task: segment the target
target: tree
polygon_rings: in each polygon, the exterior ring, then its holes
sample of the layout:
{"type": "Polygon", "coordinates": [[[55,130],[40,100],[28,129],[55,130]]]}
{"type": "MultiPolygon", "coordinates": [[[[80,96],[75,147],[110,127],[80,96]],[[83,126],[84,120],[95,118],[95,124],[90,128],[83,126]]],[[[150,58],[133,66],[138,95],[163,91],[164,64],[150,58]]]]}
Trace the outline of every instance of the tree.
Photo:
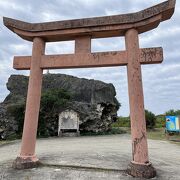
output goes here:
{"type": "MultiPolygon", "coordinates": [[[[151,112],[147,110],[145,110],[146,127],[146,128],[151,129],[153,129],[155,126],[156,122],[156,118],[155,114],[154,114],[151,112]]],[[[119,117],[117,121],[118,122],[116,122],[111,126],[116,127],[130,127],[130,116],[126,117],[119,117]]]]}
{"type": "Polygon", "coordinates": [[[153,129],[155,127],[156,119],[155,113],[154,115],[151,111],[145,110],[146,127],[148,127],[146,128],[153,129]]]}
{"type": "Polygon", "coordinates": [[[165,112],[165,115],[168,116],[175,116],[180,115],[180,110],[178,110],[170,109],[169,111],[165,112]]]}

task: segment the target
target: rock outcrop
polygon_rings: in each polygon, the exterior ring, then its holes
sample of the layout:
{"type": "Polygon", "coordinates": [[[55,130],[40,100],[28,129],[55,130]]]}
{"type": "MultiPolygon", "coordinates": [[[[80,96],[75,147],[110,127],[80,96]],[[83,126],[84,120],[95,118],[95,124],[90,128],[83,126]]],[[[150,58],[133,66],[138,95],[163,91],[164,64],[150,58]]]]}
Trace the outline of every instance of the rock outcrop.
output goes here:
{"type": "MultiPolygon", "coordinates": [[[[117,111],[119,107],[119,104],[116,98],[116,92],[114,87],[112,84],[108,84],[101,81],[84,79],[62,74],[46,74],[43,78],[43,86],[42,91],[53,89],[57,89],[61,88],[69,92],[73,95],[71,100],[68,104],[66,108],[71,109],[79,113],[80,121],[80,131],[87,132],[101,132],[110,130],[111,124],[116,121],[117,115],[117,111]]],[[[4,102],[0,104],[0,134],[1,138],[7,138],[9,134],[16,133],[18,128],[14,118],[8,114],[7,107],[13,104],[20,104],[25,103],[26,96],[27,92],[28,82],[28,77],[21,75],[11,75],[7,83],[7,88],[11,93],[5,98],[4,102]]],[[[58,127],[48,127],[54,130],[56,135],[58,127]]],[[[49,126],[54,126],[51,122],[49,126]]],[[[60,111],[65,110],[60,108],[60,111]]]]}

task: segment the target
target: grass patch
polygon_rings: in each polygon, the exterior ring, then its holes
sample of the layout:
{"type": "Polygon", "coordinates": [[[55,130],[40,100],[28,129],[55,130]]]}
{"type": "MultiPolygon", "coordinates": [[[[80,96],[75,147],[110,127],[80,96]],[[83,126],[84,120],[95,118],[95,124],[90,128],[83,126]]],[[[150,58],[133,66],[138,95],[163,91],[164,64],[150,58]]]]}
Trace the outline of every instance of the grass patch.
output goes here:
{"type": "Polygon", "coordinates": [[[106,135],[121,134],[125,134],[126,132],[127,131],[122,128],[113,128],[109,131],[105,132],[81,132],[81,136],[91,136],[106,135]]]}
{"type": "Polygon", "coordinates": [[[169,136],[166,134],[165,133],[165,129],[163,128],[156,128],[152,130],[147,130],[147,136],[149,139],[160,140],[164,140],[175,141],[179,142],[178,141],[180,142],[180,134],[176,134],[170,135],[169,136]]]}
{"type": "Polygon", "coordinates": [[[0,146],[8,144],[14,141],[12,140],[0,140],[0,146]]]}
{"type": "MultiPolygon", "coordinates": [[[[165,132],[165,128],[157,128],[153,129],[147,129],[147,137],[148,139],[159,140],[164,140],[172,142],[180,145],[180,134],[175,134],[168,137],[166,136],[165,132]]],[[[126,133],[131,134],[131,130],[130,127],[121,127],[120,129],[125,131],[126,133]]]]}
{"type": "Polygon", "coordinates": [[[112,127],[114,128],[121,127],[119,128],[124,127],[130,127],[130,117],[118,117],[117,121],[111,125],[113,126],[112,127]]]}
{"type": "Polygon", "coordinates": [[[7,143],[6,141],[0,141],[0,145],[7,143]]]}
{"type": "Polygon", "coordinates": [[[168,136],[167,135],[166,133],[165,135],[165,128],[156,128],[152,130],[149,130],[147,131],[147,135],[148,139],[159,140],[169,141],[170,142],[174,144],[180,145],[180,134],[176,134],[168,136]]]}
{"type": "Polygon", "coordinates": [[[148,130],[147,131],[147,135],[148,139],[159,140],[166,140],[167,138],[166,137],[164,128],[154,128],[156,129],[148,130]]]}
{"type": "MultiPolygon", "coordinates": [[[[164,128],[156,128],[154,129],[147,129],[147,137],[148,139],[159,140],[167,140],[165,133],[165,132],[164,128]]],[[[121,127],[121,129],[125,131],[129,134],[131,134],[131,128],[129,127],[121,127]]]]}

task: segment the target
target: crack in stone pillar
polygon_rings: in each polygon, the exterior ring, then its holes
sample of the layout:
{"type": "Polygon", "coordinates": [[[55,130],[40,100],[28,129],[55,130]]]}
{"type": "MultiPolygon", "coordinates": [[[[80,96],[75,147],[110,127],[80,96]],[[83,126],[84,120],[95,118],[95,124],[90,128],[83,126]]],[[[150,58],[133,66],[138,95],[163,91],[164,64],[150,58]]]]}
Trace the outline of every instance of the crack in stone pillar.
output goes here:
{"type": "Polygon", "coordinates": [[[130,164],[128,168],[128,173],[136,177],[142,177],[149,178],[153,177],[157,174],[149,161],[148,154],[148,148],[147,141],[146,126],[145,115],[144,104],[143,89],[142,82],[141,65],[139,61],[140,56],[139,51],[138,31],[135,29],[131,29],[126,32],[125,37],[127,54],[128,58],[127,72],[128,76],[128,85],[129,95],[130,113],[131,125],[132,147],[132,155],[133,160],[130,164]],[[151,169],[150,171],[148,170],[151,169]]]}

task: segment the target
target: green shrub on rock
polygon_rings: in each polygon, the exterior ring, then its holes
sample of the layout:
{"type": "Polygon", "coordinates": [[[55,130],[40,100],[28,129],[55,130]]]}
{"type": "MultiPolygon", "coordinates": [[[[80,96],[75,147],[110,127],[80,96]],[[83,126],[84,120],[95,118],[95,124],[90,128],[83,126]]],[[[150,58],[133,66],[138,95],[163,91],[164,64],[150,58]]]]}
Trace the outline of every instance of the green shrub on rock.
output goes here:
{"type": "MultiPolygon", "coordinates": [[[[41,100],[41,102],[39,116],[38,128],[37,135],[41,137],[45,137],[57,135],[58,121],[58,116],[60,108],[64,108],[67,104],[71,98],[72,96],[70,93],[62,89],[50,89],[52,90],[48,90],[42,93],[41,100]],[[55,128],[56,126],[56,130],[55,128]]],[[[17,104],[19,105],[14,104],[8,107],[8,111],[14,118],[17,123],[18,128],[17,129],[17,135],[21,136],[23,131],[23,127],[25,111],[25,104],[23,103],[21,104],[17,104]]]]}
{"type": "Polygon", "coordinates": [[[57,135],[58,131],[58,116],[61,109],[66,107],[67,103],[71,100],[72,96],[70,93],[62,89],[52,89],[47,91],[46,91],[42,94],[40,110],[39,117],[38,132],[38,136],[42,136],[45,137],[57,135]]]}

